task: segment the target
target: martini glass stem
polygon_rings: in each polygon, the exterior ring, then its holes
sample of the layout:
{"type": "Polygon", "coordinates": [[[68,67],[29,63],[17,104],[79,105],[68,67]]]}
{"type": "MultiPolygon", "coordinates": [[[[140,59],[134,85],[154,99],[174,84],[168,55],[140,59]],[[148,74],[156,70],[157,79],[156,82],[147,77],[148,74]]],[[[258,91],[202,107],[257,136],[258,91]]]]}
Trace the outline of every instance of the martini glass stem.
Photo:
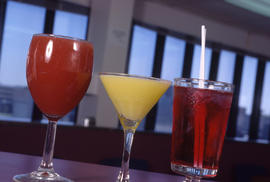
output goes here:
{"type": "Polygon", "coordinates": [[[52,159],[53,159],[54,150],[55,140],[56,133],[57,123],[53,121],[49,121],[47,128],[45,142],[43,152],[43,157],[40,165],[38,169],[38,171],[47,172],[54,172],[52,159]]]}
{"type": "Polygon", "coordinates": [[[129,176],[129,164],[131,149],[135,132],[135,130],[129,129],[124,129],[124,146],[123,150],[122,159],[121,169],[119,175],[117,179],[117,182],[129,182],[130,177],[129,176]]]}

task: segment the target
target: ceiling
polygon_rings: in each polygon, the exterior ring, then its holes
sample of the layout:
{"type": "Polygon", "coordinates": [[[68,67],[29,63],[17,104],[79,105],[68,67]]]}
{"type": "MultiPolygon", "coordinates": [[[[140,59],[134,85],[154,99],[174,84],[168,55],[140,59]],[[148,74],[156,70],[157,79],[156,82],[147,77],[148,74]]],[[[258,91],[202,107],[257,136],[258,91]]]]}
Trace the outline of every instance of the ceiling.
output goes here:
{"type": "Polygon", "coordinates": [[[246,30],[251,33],[261,34],[265,36],[270,36],[270,18],[255,13],[235,6],[226,2],[223,0],[146,0],[150,1],[182,10],[188,11],[194,14],[227,24],[246,30]]]}

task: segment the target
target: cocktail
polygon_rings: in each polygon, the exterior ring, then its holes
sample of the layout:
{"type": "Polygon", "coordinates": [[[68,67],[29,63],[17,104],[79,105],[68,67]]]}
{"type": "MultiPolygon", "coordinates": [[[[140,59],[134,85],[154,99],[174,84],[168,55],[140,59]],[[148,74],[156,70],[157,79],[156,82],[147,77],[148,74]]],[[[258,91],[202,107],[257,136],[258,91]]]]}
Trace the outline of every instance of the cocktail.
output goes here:
{"type": "Polygon", "coordinates": [[[39,167],[37,170],[29,174],[15,175],[13,180],[17,182],[46,182],[50,181],[59,182],[70,182],[71,180],[60,176],[54,171],[52,162],[55,139],[57,121],[75,107],[83,97],[90,83],[92,73],[93,57],[93,47],[89,42],[68,37],[51,35],[52,34],[37,34],[32,37],[27,59],[27,66],[26,73],[28,86],[32,96],[36,104],[49,121],[48,125],[43,153],[43,158],[39,167]]]}
{"type": "Polygon", "coordinates": [[[117,73],[100,73],[100,78],[113,104],[116,109],[119,118],[124,130],[124,147],[123,151],[121,169],[118,177],[116,182],[129,182],[129,162],[132,143],[134,134],[136,129],[142,120],[145,116],[156,103],[169,87],[172,83],[170,81],[149,77],[145,77],[125,74],[117,73]]]}
{"type": "Polygon", "coordinates": [[[175,172],[186,176],[186,182],[196,181],[200,181],[200,178],[205,177],[215,177],[217,173],[219,160],[222,150],[223,142],[232,100],[233,92],[233,86],[227,83],[211,81],[199,79],[194,79],[176,78],[174,85],[173,118],[172,144],[171,153],[171,169],[175,172]]]}

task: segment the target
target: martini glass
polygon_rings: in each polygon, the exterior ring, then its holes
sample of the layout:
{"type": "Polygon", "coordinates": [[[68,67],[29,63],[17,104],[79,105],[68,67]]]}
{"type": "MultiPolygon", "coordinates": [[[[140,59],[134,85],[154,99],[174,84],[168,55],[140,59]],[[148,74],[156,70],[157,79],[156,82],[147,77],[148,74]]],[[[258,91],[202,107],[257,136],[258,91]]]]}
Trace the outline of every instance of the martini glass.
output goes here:
{"type": "Polygon", "coordinates": [[[33,35],[28,54],[26,70],[27,81],[30,92],[36,104],[45,116],[49,120],[47,128],[46,136],[43,153],[43,157],[40,165],[37,170],[28,174],[15,175],[12,179],[16,182],[71,182],[71,180],[60,176],[53,170],[53,161],[52,163],[55,140],[57,121],[76,106],[84,95],[90,83],[92,73],[93,57],[93,48],[91,44],[86,41],[63,36],[58,36],[50,34],[38,34],[33,35]]]}
{"type": "Polygon", "coordinates": [[[124,130],[124,146],[123,150],[122,159],[121,169],[116,182],[129,182],[130,177],[129,174],[129,162],[132,144],[135,131],[138,126],[142,120],[145,116],[156,103],[169,87],[172,83],[170,81],[149,77],[145,77],[120,73],[100,73],[100,78],[113,104],[116,109],[119,118],[124,130]]]}
{"type": "Polygon", "coordinates": [[[176,173],[186,176],[185,182],[192,182],[194,181],[199,182],[202,177],[210,178],[217,176],[219,158],[221,154],[228,119],[233,95],[233,85],[228,83],[212,81],[200,79],[196,79],[176,78],[174,84],[173,118],[172,144],[171,153],[171,169],[176,173]]]}

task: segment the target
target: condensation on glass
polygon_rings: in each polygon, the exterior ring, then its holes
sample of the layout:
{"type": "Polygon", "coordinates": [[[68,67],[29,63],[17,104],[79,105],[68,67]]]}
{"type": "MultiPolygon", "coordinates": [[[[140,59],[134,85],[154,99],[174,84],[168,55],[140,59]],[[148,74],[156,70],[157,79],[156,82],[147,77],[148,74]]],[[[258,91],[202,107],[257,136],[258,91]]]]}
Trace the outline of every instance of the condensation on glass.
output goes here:
{"type": "MultiPolygon", "coordinates": [[[[184,60],[185,48],[186,42],[183,40],[174,37],[168,36],[166,36],[165,46],[162,65],[161,74],[161,78],[164,79],[172,81],[176,78],[182,76],[182,72],[184,60]]],[[[173,96],[173,86],[171,86],[161,98],[158,103],[156,121],[155,127],[155,131],[158,132],[170,133],[172,129],[172,118],[173,96]]]]}
{"type": "MultiPolygon", "coordinates": [[[[132,39],[130,55],[129,62],[128,73],[131,74],[139,75],[144,76],[152,76],[153,65],[154,61],[155,46],[156,44],[157,34],[156,32],[138,25],[134,25],[133,28],[133,35],[132,39]]],[[[141,123],[137,129],[138,130],[144,130],[145,124],[145,118],[141,123]]]]}
{"type": "Polygon", "coordinates": [[[41,7],[12,1],[7,1],[4,29],[3,34],[2,49],[0,57],[0,119],[7,121],[15,121],[30,122],[32,113],[33,101],[28,89],[26,79],[26,59],[29,45],[33,34],[42,32],[44,27],[45,15],[46,9],[41,7]]]}

